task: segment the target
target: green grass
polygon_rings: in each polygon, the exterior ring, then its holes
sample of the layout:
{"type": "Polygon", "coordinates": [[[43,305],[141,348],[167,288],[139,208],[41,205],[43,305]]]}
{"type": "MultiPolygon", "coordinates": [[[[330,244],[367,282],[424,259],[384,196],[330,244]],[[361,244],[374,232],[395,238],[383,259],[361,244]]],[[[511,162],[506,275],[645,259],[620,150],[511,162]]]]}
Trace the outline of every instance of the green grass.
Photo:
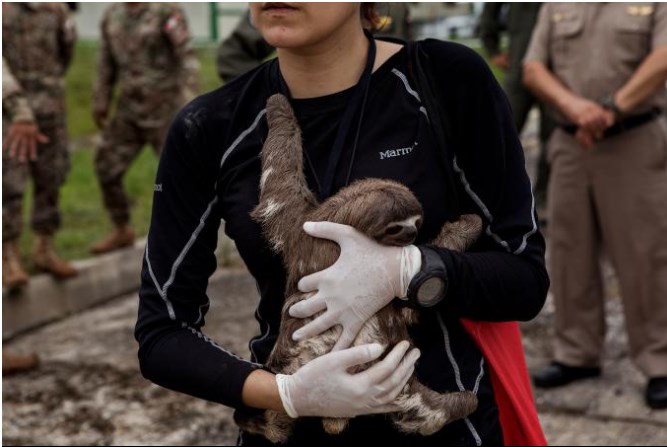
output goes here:
{"type": "MultiPolygon", "coordinates": [[[[90,138],[97,132],[91,114],[92,88],[96,71],[97,43],[82,41],[77,44],[75,56],[66,77],[69,136],[76,150],[71,153],[71,167],[66,183],[60,190],[60,206],[62,217],[62,226],[55,239],[56,249],[61,256],[70,260],[89,257],[89,246],[106,235],[112,228],[108,215],[103,205],[93,165],[94,153],[90,138]]],[[[132,224],[139,238],[147,233],[150,222],[153,188],[158,159],[151,149],[147,146],[134,162],[124,180],[126,190],[131,200],[132,224]]],[[[196,48],[201,65],[200,92],[210,91],[221,85],[215,69],[215,45],[196,48]]],[[[34,239],[29,225],[32,206],[32,188],[30,187],[24,201],[24,231],[20,242],[24,255],[28,260],[34,239]]]]}
{"type": "Polygon", "coordinates": [[[216,58],[217,46],[209,44],[197,48],[197,54],[201,65],[200,70],[200,91],[203,93],[213,90],[221,86],[222,82],[217,74],[216,63],[216,58]]]}
{"type": "Polygon", "coordinates": [[[97,45],[86,42],[82,42],[77,45],[74,58],[66,76],[66,89],[68,129],[70,138],[75,138],[95,133],[97,129],[92,119],[91,111],[92,93],[94,78],[94,73],[96,73],[96,57],[97,45]]]}

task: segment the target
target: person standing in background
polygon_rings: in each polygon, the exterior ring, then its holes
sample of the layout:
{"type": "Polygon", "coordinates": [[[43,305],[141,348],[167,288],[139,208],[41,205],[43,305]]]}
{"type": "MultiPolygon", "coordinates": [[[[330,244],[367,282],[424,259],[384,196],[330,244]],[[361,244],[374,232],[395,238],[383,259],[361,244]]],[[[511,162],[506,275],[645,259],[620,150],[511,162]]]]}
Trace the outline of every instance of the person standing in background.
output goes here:
{"type": "Polygon", "coordinates": [[[103,131],[102,140],[97,149],[95,160],[95,168],[105,204],[114,226],[111,234],[91,247],[93,254],[101,254],[132,245],[134,241],[134,232],[130,224],[130,205],[122,183],[124,175],[145,144],[150,143],[157,154],[161,151],[166,131],[175,112],[197,93],[198,87],[199,64],[193,49],[185,15],[181,8],[171,3],[135,3],[113,3],[105,13],[101,26],[101,45],[93,101],[93,116],[98,127],[103,131]],[[108,122],[114,85],[119,86],[115,116],[108,122]]]}
{"type": "MultiPolygon", "coordinates": [[[[2,64],[3,138],[9,151],[13,151],[12,158],[30,158],[36,154],[38,144],[48,142],[47,137],[41,133],[35,122],[35,119],[24,93],[9,70],[3,57],[2,64]]],[[[23,355],[5,353],[3,349],[2,356],[2,374],[8,374],[32,369],[38,366],[38,358],[35,354],[23,355]]],[[[17,261],[18,257],[3,257],[3,285],[13,288],[26,283],[29,278],[17,261]]]]}
{"type": "MultiPolygon", "coordinates": [[[[260,33],[251,22],[249,11],[238,22],[235,28],[229,36],[222,41],[218,49],[217,60],[217,68],[219,76],[223,81],[228,82],[259,65],[276,50],[265,41],[260,33]]],[[[374,35],[396,37],[408,41],[413,39],[409,5],[405,3],[380,3],[377,9],[377,20],[379,28],[374,35]]]]}
{"type": "Polygon", "coordinates": [[[12,289],[27,284],[28,276],[22,265],[19,243],[22,229],[22,208],[29,175],[34,181],[34,195],[31,225],[36,237],[32,260],[37,269],[48,272],[60,280],[78,275],[77,270],[55,253],[52,238],[62,222],[58,207],[59,191],[66,178],[69,168],[69,160],[66,121],[64,75],[72,58],[76,35],[74,24],[64,3],[3,3],[3,133],[3,285],[12,289]]]}
{"type": "Polygon", "coordinates": [[[619,278],[631,356],[638,367],[649,379],[645,392],[646,404],[652,408],[667,408],[667,219],[667,120],[663,112],[667,106],[667,4],[590,3],[553,3],[543,6],[524,63],[524,78],[528,87],[557,110],[560,123],[548,143],[552,174],[549,192],[551,274],[556,313],[555,361],[532,377],[536,386],[546,388],[562,386],[573,381],[601,375],[601,354],[605,339],[604,296],[599,257],[603,243],[619,278]]]}
{"type": "Polygon", "coordinates": [[[549,175],[549,168],[546,151],[547,141],[554,128],[553,121],[539,101],[523,83],[522,76],[522,61],[525,55],[542,3],[530,2],[523,3],[513,2],[509,3],[485,3],[480,22],[480,36],[485,50],[493,65],[505,71],[503,87],[511,105],[514,122],[519,134],[525,126],[529,112],[537,104],[540,109],[540,126],[539,130],[540,154],[538,161],[534,190],[537,210],[541,220],[545,215],[546,198],[549,175]],[[509,47],[507,51],[502,51],[500,38],[503,27],[505,21],[509,40],[509,47]]]}

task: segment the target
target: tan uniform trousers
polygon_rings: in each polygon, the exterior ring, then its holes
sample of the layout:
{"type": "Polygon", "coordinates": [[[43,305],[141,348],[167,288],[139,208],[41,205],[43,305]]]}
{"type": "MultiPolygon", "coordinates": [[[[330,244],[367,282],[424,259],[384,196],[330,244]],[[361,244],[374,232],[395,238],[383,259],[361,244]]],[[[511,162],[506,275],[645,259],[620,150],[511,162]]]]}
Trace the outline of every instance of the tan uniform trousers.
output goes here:
{"type": "Polygon", "coordinates": [[[648,377],[667,376],[667,119],[663,116],[656,120],[602,141],[592,150],[583,149],[572,136],[560,129],[555,130],[549,143],[549,157],[553,168],[549,192],[550,274],[556,309],[556,360],[572,366],[599,366],[605,337],[604,299],[599,257],[602,246],[611,260],[619,278],[631,355],[636,364],[648,377]]]}

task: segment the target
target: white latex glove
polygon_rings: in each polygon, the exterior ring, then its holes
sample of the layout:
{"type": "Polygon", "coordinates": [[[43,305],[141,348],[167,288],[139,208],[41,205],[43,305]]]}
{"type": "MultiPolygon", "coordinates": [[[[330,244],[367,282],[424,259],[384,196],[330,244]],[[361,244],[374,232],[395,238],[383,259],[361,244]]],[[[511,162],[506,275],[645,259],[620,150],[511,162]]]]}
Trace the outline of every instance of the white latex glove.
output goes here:
{"type": "Polygon", "coordinates": [[[375,360],[383,354],[384,348],[379,344],[361,345],[344,350],[328,353],[309,362],[292,375],[276,375],[279,393],[284,407],[288,415],[294,418],[302,416],[337,417],[353,417],[364,414],[373,414],[400,411],[399,407],[393,403],[411,376],[420,353],[418,349],[413,349],[406,355],[409,345],[406,340],[395,346],[393,350],[381,361],[366,370],[356,374],[347,373],[348,368],[375,360]]]}
{"type": "Polygon", "coordinates": [[[394,297],[405,298],[410,280],[421,267],[421,252],[413,245],[404,247],[386,246],[378,243],[350,226],[329,222],[306,222],[303,227],[306,232],[312,236],[332,240],[339,244],[341,252],[339,258],[331,267],[302,278],[297,286],[301,292],[316,292],[313,296],[297,303],[289,308],[290,315],[297,318],[305,318],[310,317],[326,309],[324,313],[292,334],[294,340],[306,339],[317,335],[336,325],[340,325],[343,329],[340,337],[333,349],[335,351],[350,346],[361,328],[368,319],[389,303],[394,297]]]}

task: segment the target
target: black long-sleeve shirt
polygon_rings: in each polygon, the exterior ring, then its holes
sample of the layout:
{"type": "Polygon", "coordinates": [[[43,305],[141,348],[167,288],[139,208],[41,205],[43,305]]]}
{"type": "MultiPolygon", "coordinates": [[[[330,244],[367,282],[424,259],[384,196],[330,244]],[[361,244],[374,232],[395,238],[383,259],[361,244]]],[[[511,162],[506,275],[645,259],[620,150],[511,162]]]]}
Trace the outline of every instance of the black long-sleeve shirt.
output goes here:
{"type": "MultiPolygon", "coordinates": [[[[264,106],[269,95],[281,91],[278,64],[274,59],[230,83],[193,101],[178,114],[169,133],[157,173],[152,221],[145,255],[136,336],[140,344],[139,357],[143,374],[156,383],[181,392],[234,407],[242,406],[241,390],[247,376],[267,359],[278,333],[286,276],[280,260],[262,238],[260,228],[248,215],[257,203],[261,166],[259,154],[267,132],[264,106]],[[208,279],[217,266],[214,253],[220,219],[258,285],[261,298],[256,314],[261,333],[250,342],[252,361],[244,360],[220,347],[201,332],[209,302],[206,292],[208,279]]],[[[506,98],[483,60],[468,48],[455,44],[428,40],[421,44],[434,61],[435,78],[441,83],[442,98],[437,98],[451,120],[451,143],[457,154],[452,166],[463,213],[477,213],[484,218],[485,233],[469,252],[459,253],[437,248],[450,276],[447,296],[437,307],[423,311],[411,334],[422,354],[416,373],[422,382],[437,391],[476,390],[480,404],[478,410],[465,420],[450,424],[429,440],[457,444],[502,443],[491,383],[482,354],[460,324],[459,317],[490,321],[529,320],[539,312],[546,296],[548,280],[544,264],[544,240],[538,231],[529,181],[525,171],[523,154],[506,98]]],[[[346,184],[348,169],[351,181],[368,176],[395,179],[410,187],[424,207],[424,218],[417,244],[428,244],[451,215],[443,172],[425,108],[409,74],[407,55],[403,48],[373,73],[356,154],[344,151],[334,179],[334,192],[346,184]]],[[[305,168],[310,187],[315,190],[324,173],[335,134],[351,91],[345,91],[323,97],[292,101],[303,132],[304,148],[310,162],[305,168]]],[[[378,418],[365,417],[353,419],[348,434],[378,418]]],[[[381,429],[394,441],[402,437],[390,425],[381,429]]],[[[416,443],[421,438],[405,437],[416,443]]]]}

